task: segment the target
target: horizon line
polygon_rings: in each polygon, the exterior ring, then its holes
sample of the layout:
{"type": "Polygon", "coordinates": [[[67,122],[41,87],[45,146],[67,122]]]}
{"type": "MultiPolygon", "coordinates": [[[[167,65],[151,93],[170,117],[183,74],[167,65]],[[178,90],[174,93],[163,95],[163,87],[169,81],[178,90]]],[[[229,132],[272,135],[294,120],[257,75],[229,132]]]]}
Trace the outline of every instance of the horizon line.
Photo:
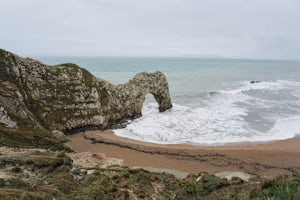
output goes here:
{"type": "MultiPolygon", "coordinates": [[[[265,58],[259,57],[261,58],[247,57],[226,57],[218,55],[213,54],[193,55],[148,55],[97,55],[57,55],[37,54],[28,54],[16,53],[8,50],[10,52],[25,58],[27,57],[30,58],[55,58],[53,57],[60,58],[72,58],[76,57],[81,58],[168,58],[177,59],[175,58],[182,59],[206,59],[227,60],[234,60],[255,61],[277,61],[296,62],[300,62],[300,58],[298,59],[278,58],[265,58]]],[[[4,49],[2,49],[6,51],[8,51],[4,49]]]]}
{"type": "Polygon", "coordinates": [[[150,58],[148,59],[155,58],[170,58],[175,59],[173,58],[184,59],[207,59],[226,60],[235,60],[254,61],[277,61],[296,62],[300,62],[300,59],[286,59],[266,58],[253,58],[237,57],[233,57],[213,56],[204,56],[206,55],[200,56],[202,55],[196,56],[191,56],[187,55],[179,56],[150,56],[130,55],[123,55],[125,56],[113,55],[35,55],[30,54],[23,56],[25,57],[48,58],[56,58],[75,58],[73,57],[82,58],[150,58]]]}

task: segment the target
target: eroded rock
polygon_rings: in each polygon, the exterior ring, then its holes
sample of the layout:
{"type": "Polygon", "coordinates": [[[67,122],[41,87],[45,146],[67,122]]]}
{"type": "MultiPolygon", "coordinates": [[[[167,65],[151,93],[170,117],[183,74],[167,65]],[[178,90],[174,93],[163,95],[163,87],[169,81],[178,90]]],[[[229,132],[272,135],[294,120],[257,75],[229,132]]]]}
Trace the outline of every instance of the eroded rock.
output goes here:
{"type": "Polygon", "coordinates": [[[226,178],[227,180],[231,180],[232,178],[237,177],[243,180],[244,181],[248,182],[251,178],[253,176],[247,173],[238,171],[237,172],[223,171],[225,172],[220,172],[215,174],[215,176],[222,178],[226,178]]]}
{"type": "Polygon", "coordinates": [[[73,164],[76,166],[83,168],[106,168],[110,166],[119,165],[119,166],[123,165],[123,160],[121,159],[106,157],[106,155],[102,153],[82,152],[78,153],[68,153],[68,156],[73,160],[73,164]]]}
{"type": "Polygon", "coordinates": [[[68,139],[66,135],[62,132],[57,130],[53,130],[55,131],[52,131],[52,133],[59,141],[64,142],[64,143],[68,141],[68,139]]]}
{"type": "MultiPolygon", "coordinates": [[[[154,97],[159,105],[159,111],[164,111],[172,107],[167,80],[162,72],[147,73],[145,72],[138,74],[125,84],[114,85],[102,79],[96,78],[87,71],[74,64],[63,64],[55,66],[49,66],[35,60],[28,58],[22,58],[9,52],[0,49],[0,77],[1,81],[0,90],[0,103],[6,108],[10,110],[13,115],[9,116],[12,120],[19,124],[18,120],[22,119],[22,126],[29,127],[41,127],[52,130],[58,130],[66,132],[74,131],[82,129],[106,129],[118,124],[122,123],[129,119],[133,119],[141,116],[141,111],[146,94],[151,93],[154,97]]],[[[3,119],[0,124],[3,124],[3,119]]]]}
{"type": "Polygon", "coordinates": [[[9,128],[16,128],[18,127],[16,122],[11,119],[8,115],[7,111],[3,108],[5,107],[0,107],[0,126],[2,123],[2,126],[9,128]]]}

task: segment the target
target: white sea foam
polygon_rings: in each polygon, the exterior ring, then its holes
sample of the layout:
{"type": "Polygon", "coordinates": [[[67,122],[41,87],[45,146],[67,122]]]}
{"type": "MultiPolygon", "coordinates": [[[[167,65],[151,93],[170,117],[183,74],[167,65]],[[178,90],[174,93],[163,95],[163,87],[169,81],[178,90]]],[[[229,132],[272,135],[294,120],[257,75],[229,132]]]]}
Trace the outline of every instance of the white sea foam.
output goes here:
{"type": "Polygon", "coordinates": [[[186,106],[174,103],[173,108],[163,113],[158,113],[157,103],[150,103],[144,106],[143,111],[143,116],[129,124],[126,128],[114,130],[116,135],[144,141],[164,144],[185,143],[208,145],[217,145],[230,143],[253,142],[277,140],[281,140],[293,137],[300,132],[300,114],[292,113],[290,116],[286,110],[294,105],[299,103],[299,98],[296,102],[293,98],[289,99],[280,93],[287,92],[291,95],[298,95],[300,82],[277,81],[275,82],[264,82],[256,84],[249,84],[249,82],[241,82],[235,83],[235,87],[231,89],[219,90],[209,94],[207,98],[201,97],[195,98],[192,105],[186,106]],[[265,125],[265,132],[254,126],[265,125]],[[249,117],[251,112],[256,113],[257,117],[253,119],[249,117]]]}
{"type": "Polygon", "coordinates": [[[294,116],[296,117],[292,117],[284,119],[278,119],[276,123],[274,125],[267,133],[268,136],[274,137],[278,140],[280,140],[294,137],[295,136],[300,134],[300,116],[294,116]]]}

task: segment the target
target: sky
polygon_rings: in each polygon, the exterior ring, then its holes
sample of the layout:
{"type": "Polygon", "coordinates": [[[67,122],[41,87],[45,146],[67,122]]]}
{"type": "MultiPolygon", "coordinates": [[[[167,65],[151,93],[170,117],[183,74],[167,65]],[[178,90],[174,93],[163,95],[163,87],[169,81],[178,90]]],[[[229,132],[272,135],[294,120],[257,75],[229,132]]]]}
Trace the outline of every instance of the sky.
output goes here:
{"type": "Polygon", "coordinates": [[[50,0],[0,0],[0,48],[16,53],[22,56],[131,56],[154,57],[210,57],[266,59],[300,60],[300,0],[183,0],[50,0]]]}

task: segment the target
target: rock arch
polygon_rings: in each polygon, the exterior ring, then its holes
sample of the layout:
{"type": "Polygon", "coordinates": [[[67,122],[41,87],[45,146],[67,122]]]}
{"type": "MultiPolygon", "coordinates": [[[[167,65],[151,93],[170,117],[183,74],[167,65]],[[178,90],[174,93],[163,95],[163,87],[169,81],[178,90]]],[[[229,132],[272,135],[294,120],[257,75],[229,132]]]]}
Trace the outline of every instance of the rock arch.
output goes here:
{"type": "Polygon", "coordinates": [[[138,101],[142,101],[142,103],[143,103],[145,99],[145,95],[149,93],[153,95],[155,99],[159,106],[159,111],[162,112],[172,107],[172,105],[169,90],[168,82],[165,76],[162,72],[158,71],[157,71],[153,73],[148,73],[146,72],[140,73],[134,76],[133,80],[133,84],[137,85],[142,98],[137,99],[138,101]]]}
{"type": "Polygon", "coordinates": [[[145,100],[145,96],[150,93],[152,94],[159,106],[159,111],[162,112],[172,107],[172,105],[169,90],[168,82],[164,74],[159,71],[155,71],[157,72],[151,73],[143,72],[136,75],[129,81],[125,84],[118,85],[115,90],[119,94],[119,98],[120,102],[124,102],[126,106],[127,112],[131,112],[132,117],[137,117],[141,116],[141,112],[143,104],[145,100]]]}
{"type": "MultiPolygon", "coordinates": [[[[114,85],[102,79],[96,78],[86,70],[74,64],[68,63],[55,66],[49,66],[35,60],[28,58],[22,58],[9,52],[0,49],[0,81],[7,84],[0,85],[0,89],[7,92],[7,94],[0,94],[0,106],[3,105],[5,110],[10,110],[10,118],[17,123],[17,127],[20,123],[25,127],[41,127],[52,130],[71,131],[75,131],[78,129],[106,129],[130,119],[140,117],[143,104],[146,94],[151,93],[159,105],[159,111],[162,112],[172,107],[167,79],[163,73],[158,71],[153,73],[149,73],[145,72],[135,75],[131,80],[124,84],[114,85]],[[9,104],[5,102],[14,102],[9,104]]],[[[3,125],[0,118],[0,128],[3,125]]]]}

